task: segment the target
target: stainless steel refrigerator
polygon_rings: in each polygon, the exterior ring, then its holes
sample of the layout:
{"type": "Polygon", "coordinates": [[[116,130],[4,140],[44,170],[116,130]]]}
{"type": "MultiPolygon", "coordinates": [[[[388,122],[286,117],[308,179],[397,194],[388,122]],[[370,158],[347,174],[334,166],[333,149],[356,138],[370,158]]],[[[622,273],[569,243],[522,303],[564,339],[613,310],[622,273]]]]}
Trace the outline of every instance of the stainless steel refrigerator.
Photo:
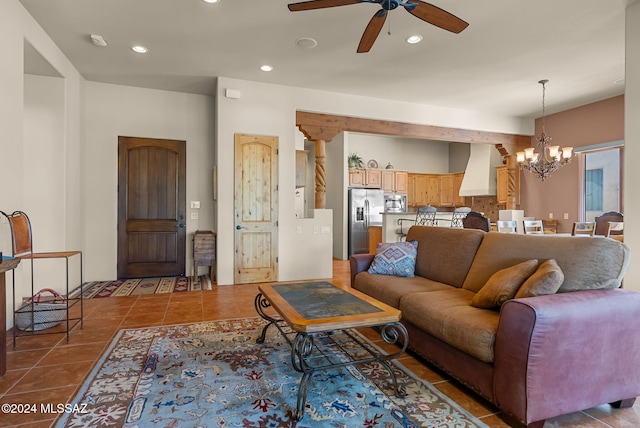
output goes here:
{"type": "Polygon", "coordinates": [[[384,210],[384,194],[382,190],[378,189],[354,188],[349,188],[348,195],[348,252],[349,256],[369,252],[369,226],[382,226],[382,213],[384,210]]]}

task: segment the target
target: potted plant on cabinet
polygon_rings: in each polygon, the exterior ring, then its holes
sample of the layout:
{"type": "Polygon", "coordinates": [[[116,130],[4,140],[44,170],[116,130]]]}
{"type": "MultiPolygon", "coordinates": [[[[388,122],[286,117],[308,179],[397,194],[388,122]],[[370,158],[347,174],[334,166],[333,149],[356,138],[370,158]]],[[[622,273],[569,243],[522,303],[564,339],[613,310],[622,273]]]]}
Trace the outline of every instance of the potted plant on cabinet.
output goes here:
{"type": "Polygon", "coordinates": [[[348,168],[351,169],[360,169],[364,168],[364,163],[361,157],[359,156],[355,153],[350,153],[347,159],[348,161],[348,168]]]}

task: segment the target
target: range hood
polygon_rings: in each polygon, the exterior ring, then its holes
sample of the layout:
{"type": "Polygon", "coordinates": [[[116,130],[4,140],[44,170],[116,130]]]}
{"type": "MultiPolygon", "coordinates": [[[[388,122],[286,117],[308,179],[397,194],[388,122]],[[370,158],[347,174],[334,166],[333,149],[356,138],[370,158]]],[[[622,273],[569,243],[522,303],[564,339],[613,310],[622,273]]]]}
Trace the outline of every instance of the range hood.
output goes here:
{"type": "Polygon", "coordinates": [[[468,162],[458,196],[481,196],[496,195],[496,167],[502,165],[502,161],[501,156],[497,149],[491,144],[470,144],[470,153],[468,162]]]}

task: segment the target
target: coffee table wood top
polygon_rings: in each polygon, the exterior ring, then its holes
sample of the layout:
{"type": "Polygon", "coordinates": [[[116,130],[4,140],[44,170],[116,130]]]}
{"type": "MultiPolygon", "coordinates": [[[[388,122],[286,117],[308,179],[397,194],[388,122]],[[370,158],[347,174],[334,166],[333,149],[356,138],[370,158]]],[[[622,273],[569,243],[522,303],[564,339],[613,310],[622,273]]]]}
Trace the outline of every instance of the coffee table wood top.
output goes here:
{"type": "Polygon", "coordinates": [[[401,317],[401,311],[383,303],[365,294],[350,288],[342,288],[326,282],[316,282],[312,283],[278,284],[262,284],[258,286],[260,292],[291,327],[295,331],[301,333],[308,333],[382,325],[399,321],[401,317]]]}

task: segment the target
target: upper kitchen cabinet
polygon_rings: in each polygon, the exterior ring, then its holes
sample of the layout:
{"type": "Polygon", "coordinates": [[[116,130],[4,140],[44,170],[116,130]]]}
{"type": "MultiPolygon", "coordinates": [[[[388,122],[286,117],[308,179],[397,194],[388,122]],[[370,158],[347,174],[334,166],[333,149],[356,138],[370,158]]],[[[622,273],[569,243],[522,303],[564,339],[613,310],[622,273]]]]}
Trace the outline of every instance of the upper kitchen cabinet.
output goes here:
{"type": "Polygon", "coordinates": [[[408,186],[408,172],[404,171],[386,170],[381,170],[381,186],[382,190],[386,193],[392,193],[407,194],[408,186]]]}
{"type": "MultiPolygon", "coordinates": [[[[509,181],[509,176],[507,166],[500,166],[496,168],[497,176],[496,174],[497,184],[496,190],[497,194],[497,204],[506,204],[507,202],[509,181]]],[[[516,206],[520,206],[520,170],[517,168],[515,176],[515,202],[516,206]]]]}
{"type": "Polygon", "coordinates": [[[439,188],[439,176],[435,174],[410,173],[412,174],[408,174],[408,187],[407,204],[411,207],[419,207],[429,205],[438,206],[440,201],[439,188]]]}
{"type": "Polygon", "coordinates": [[[448,175],[442,175],[439,177],[440,183],[440,206],[447,207],[451,207],[455,206],[456,199],[454,193],[454,179],[453,175],[446,174],[448,175]]]}
{"type": "Polygon", "coordinates": [[[460,197],[459,193],[464,173],[460,173],[440,175],[440,206],[445,207],[457,207],[465,205],[464,197],[460,197]]]}
{"type": "Polygon", "coordinates": [[[373,169],[349,169],[349,187],[361,187],[374,188],[381,189],[381,171],[373,169]]]}
{"type": "Polygon", "coordinates": [[[464,205],[464,198],[459,196],[459,191],[464,173],[446,174],[434,174],[408,173],[408,180],[407,204],[411,207],[419,207],[429,205],[440,207],[455,207],[464,205]]]}

